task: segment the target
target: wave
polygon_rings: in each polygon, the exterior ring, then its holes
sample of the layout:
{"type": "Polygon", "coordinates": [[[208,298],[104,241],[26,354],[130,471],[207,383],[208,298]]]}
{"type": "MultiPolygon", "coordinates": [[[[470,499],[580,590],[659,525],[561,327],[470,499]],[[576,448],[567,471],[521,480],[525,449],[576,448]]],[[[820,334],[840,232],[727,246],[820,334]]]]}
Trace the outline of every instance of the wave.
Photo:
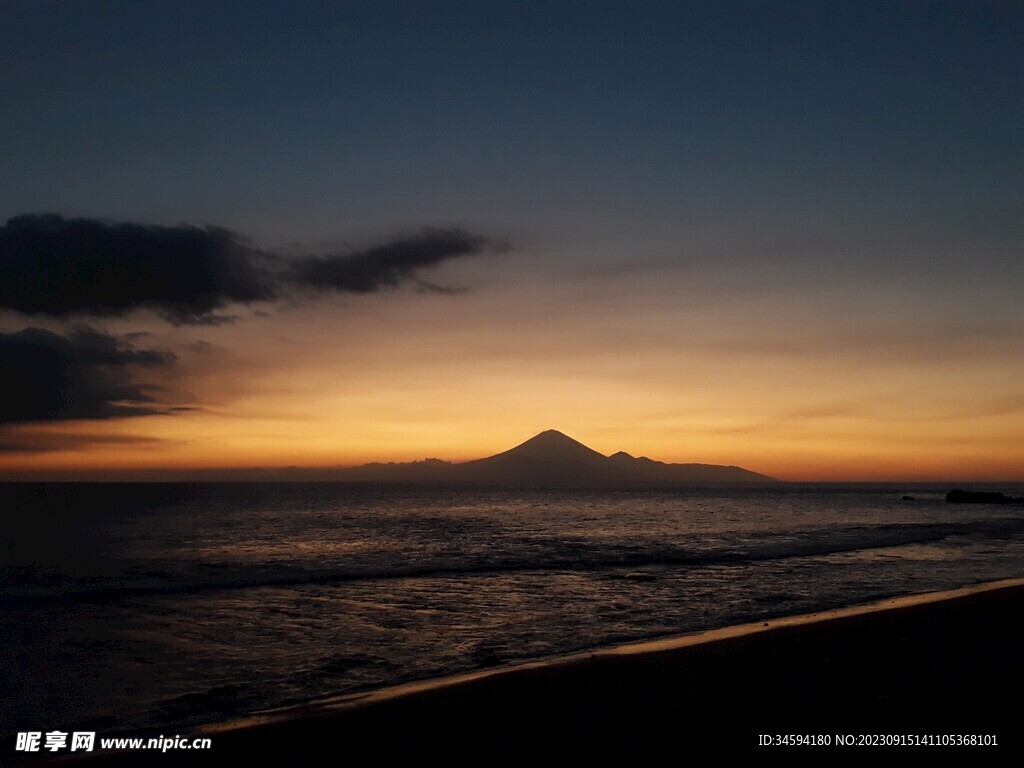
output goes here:
{"type": "Polygon", "coordinates": [[[863,525],[837,529],[763,533],[726,546],[700,547],[700,536],[688,542],[689,547],[656,544],[624,545],[557,540],[543,542],[518,540],[519,549],[495,555],[449,555],[448,559],[395,564],[380,562],[357,566],[310,568],[304,565],[225,566],[212,575],[207,563],[194,563],[194,571],[177,573],[149,571],[140,576],[124,574],[106,577],[76,578],[53,575],[44,580],[19,568],[0,571],[6,585],[0,604],[51,600],[100,601],[136,597],[188,595],[212,592],[266,588],[290,588],[400,579],[445,579],[539,573],[608,571],[611,577],[622,577],[618,571],[625,569],[635,577],[636,569],[692,568],[779,561],[795,558],[826,556],[938,542],[958,537],[1006,538],[1024,532],[1024,519],[1016,517],[940,524],[863,525]]]}

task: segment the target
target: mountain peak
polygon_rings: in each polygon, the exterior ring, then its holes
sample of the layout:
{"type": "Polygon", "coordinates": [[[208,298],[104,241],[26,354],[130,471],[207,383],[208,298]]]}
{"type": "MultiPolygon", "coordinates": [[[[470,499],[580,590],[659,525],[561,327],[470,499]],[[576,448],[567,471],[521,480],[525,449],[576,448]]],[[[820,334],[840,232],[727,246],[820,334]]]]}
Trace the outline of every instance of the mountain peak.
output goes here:
{"type": "Polygon", "coordinates": [[[550,429],[539,433],[521,444],[499,455],[519,456],[546,461],[584,460],[605,459],[604,455],[557,430],[550,429]]]}
{"type": "Polygon", "coordinates": [[[568,443],[582,444],[558,430],[552,429],[542,431],[525,442],[529,443],[535,441],[568,443]]]}

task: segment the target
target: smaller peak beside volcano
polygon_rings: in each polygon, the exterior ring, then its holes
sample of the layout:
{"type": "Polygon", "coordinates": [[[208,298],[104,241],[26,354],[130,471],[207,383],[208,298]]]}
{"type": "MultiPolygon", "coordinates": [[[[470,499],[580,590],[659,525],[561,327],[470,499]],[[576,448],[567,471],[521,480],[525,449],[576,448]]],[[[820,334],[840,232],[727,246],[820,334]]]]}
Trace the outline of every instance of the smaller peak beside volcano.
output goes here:
{"type": "Polygon", "coordinates": [[[619,451],[608,458],[618,465],[636,467],[642,467],[650,465],[662,465],[662,462],[656,462],[645,456],[636,457],[624,451],[619,451]]]}

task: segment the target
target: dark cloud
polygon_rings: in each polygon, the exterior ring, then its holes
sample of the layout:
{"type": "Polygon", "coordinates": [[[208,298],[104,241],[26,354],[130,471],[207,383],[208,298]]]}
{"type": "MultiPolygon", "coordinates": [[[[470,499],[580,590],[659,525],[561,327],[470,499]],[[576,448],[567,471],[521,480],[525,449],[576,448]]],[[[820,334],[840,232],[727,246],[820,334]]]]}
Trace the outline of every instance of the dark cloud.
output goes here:
{"type": "Polygon", "coordinates": [[[156,389],[138,382],[139,373],[147,369],[162,369],[174,364],[175,356],[169,353],[134,348],[128,341],[88,328],[80,328],[65,336],[39,328],[31,327],[16,333],[0,333],[0,423],[44,422],[77,419],[107,419],[167,412],[149,393],[156,389]]]}
{"type": "Polygon", "coordinates": [[[285,257],[257,249],[235,233],[222,228],[185,226],[164,227],[86,219],[67,219],[57,215],[27,215],[10,219],[0,230],[0,309],[53,317],[119,315],[138,309],[152,309],[174,324],[218,324],[236,321],[236,315],[219,314],[227,306],[280,300],[297,291],[325,293],[370,293],[408,283],[439,288],[418,279],[419,272],[448,260],[501,248],[489,240],[458,229],[426,229],[419,233],[355,252],[285,257]]]}
{"type": "Polygon", "coordinates": [[[291,282],[315,289],[360,293],[374,292],[384,288],[398,286],[424,268],[432,267],[448,259],[476,254],[488,248],[489,244],[486,239],[458,230],[428,229],[415,236],[391,242],[348,255],[331,255],[299,258],[290,261],[286,277],[291,282]]]}
{"type": "Polygon", "coordinates": [[[273,293],[257,263],[257,254],[228,230],[185,226],[163,227],[82,219],[67,219],[54,215],[31,215],[12,218],[0,230],[0,306],[23,313],[63,317],[71,315],[118,315],[140,307],[152,308],[175,323],[199,323],[215,321],[215,311],[226,305],[270,299],[273,293]]]}

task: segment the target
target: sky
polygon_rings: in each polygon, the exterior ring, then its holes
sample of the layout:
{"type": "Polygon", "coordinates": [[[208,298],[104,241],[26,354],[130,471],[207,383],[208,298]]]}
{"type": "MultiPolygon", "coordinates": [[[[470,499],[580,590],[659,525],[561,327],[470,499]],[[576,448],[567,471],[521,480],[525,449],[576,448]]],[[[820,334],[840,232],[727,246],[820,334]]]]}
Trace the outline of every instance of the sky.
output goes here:
{"type": "Polygon", "coordinates": [[[323,467],[435,457],[457,461],[491,455],[553,427],[606,454],[621,450],[665,461],[732,464],[787,480],[1007,480],[1024,478],[1024,5],[1018,2],[307,2],[149,2],[6,0],[0,8],[0,347],[0,478],[122,477],[226,467],[323,467]]]}

